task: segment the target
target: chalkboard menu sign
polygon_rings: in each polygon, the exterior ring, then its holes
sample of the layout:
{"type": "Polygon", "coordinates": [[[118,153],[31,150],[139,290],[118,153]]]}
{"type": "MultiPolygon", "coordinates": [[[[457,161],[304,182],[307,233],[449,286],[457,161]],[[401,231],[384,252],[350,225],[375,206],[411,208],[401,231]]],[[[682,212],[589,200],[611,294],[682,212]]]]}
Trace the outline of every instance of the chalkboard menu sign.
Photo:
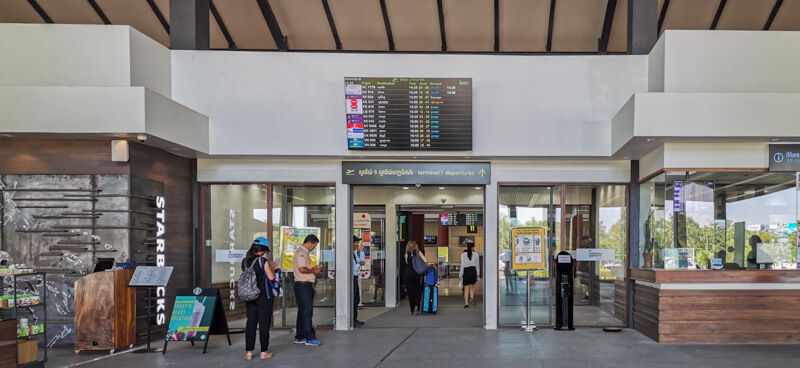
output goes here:
{"type": "Polygon", "coordinates": [[[440,222],[442,226],[483,226],[483,214],[440,214],[440,222]]]}
{"type": "Polygon", "coordinates": [[[349,150],[463,151],[472,151],[472,78],[378,78],[346,77],[345,82],[345,91],[348,145],[349,150]]]}

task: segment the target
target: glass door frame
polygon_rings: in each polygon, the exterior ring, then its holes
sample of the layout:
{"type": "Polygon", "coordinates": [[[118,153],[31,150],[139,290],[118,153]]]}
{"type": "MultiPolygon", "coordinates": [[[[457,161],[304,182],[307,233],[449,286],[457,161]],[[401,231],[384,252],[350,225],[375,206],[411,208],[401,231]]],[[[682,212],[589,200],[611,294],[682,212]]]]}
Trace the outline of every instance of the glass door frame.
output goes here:
{"type": "MultiPolygon", "coordinates": [[[[571,182],[567,183],[539,182],[497,182],[497,195],[498,213],[497,222],[499,231],[500,218],[499,213],[499,209],[501,205],[500,193],[502,187],[551,187],[551,200],[549,206],[548,225],[552,224],[551,228],[548,232],[548,236],[553,236],[555,233],[555,208],[553,202],[553,192],[557,187],[560,188],[560,205],[561,217],[559,221],[560,230],[559,232],[560,246],[553,253],[568,250],[566,241],[568,229],[566,228],[567,188],[578,186],[625,186],[625,192],[626,225],[625,238],[625,289],[626,293],[625,298],[625,312],[626,320],[622,321],[622,325],[626,326],[630,325],[631,296],[630,277],[630,255],[631,251],[630,236],[632,227],[630,222],[631,218],[630,200],[631,194],[631,185],[627,182],[571,182]]],[[[500,305],[500,287],[497,288],[498,312],[500,305]]],[[[592,208],[596,207],[596,203],[592,203],[592,208]]],[[[551,320],[552,318],[552,310],[553,306],[551,304],[551,320]]],[[[637,223],[634,229],[639,228],[637,223]]],[[[555,254],[550,254],[551,259],[555,254]]],[[[552,280],[552,269],[550,273],[552,280]]]]}

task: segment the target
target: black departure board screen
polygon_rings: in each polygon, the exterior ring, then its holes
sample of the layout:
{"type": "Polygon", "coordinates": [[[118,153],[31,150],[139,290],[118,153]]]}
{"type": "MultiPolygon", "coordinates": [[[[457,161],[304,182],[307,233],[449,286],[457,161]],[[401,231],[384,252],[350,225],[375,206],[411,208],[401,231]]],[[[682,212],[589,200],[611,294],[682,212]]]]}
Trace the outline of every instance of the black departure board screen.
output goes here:
{"type": "Polygon", "coordinates": [[[472,151],[472,78],[380,78],[346,77],[345,85],[348,149],[355,150],[472,151]]]}
{"type": "Polygon", "coordinates": [[[483,226],[483,214],[440,214],[440,222],[442,226],[483,226]]]}

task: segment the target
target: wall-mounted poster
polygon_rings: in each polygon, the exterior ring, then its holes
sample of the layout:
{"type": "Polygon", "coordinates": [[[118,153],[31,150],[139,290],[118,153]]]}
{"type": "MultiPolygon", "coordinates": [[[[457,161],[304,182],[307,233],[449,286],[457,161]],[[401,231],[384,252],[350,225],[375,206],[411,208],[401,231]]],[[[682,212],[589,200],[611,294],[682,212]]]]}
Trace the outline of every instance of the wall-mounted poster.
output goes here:
{"type": "Polygon", "coordinates": [[[511,228],[512,269],[516,271],[547,270],[547,260],[546,233],[545,228],[538,227],[532,228],[511,228]]]}
{"type": "MultiPolygon", "coordinates": [[[[320,238],[320,228],[316,227],[293,227],[281,226],[280,240],[282,260],[281,265],[283,272],[293,272],[293,260],[294,254],[298,247],[302,245],[305,238],[309,235],[315,235],[320,238]]],[[[317,262],[317,254],[319,246],[310,254],[311,264],[312,267],[316,266],[317,262]]]]}

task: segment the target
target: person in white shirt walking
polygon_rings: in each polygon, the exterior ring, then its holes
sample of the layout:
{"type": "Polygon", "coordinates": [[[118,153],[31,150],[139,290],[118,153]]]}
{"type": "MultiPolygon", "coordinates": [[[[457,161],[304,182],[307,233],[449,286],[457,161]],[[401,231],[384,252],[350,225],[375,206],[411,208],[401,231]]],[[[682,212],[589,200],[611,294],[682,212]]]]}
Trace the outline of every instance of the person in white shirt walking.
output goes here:
{"type": "Polygon", "coordinates": [[[471,302],[476,305],[474,299],[475,285],[479,279],[480,273],[479,256],[473,251],[474,243],[470,242],[467,245],[467,249],[461,256],[461,262],[459,274],[463,288],[465,304],[464,308],[469,308],[469,303],[471,302]]]}

